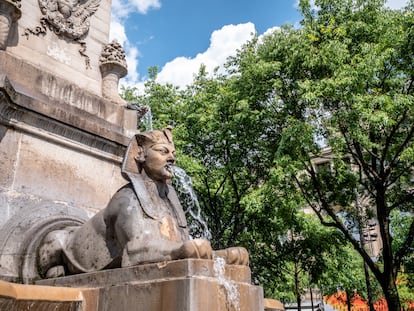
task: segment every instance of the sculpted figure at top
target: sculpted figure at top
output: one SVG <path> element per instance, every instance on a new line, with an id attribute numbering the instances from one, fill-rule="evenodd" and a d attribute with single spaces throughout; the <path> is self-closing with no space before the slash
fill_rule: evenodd
<path id="1" fill-rule="evenodd" d="M 89 22 L 90 17 L 96 12 L 99 7 L 101 0 L 39 0 L 39 6 L 43 15 L 41 21 L 43 29 L 28 31 L 35 34 L 46 32 L 45 25 L 46 24 L 57 34 L 65 36 L 71 39 L 81 39 L 89 30 L 90 23 Z"/>
<path id="2" fill-rule="evenodd" d="M 176 155 L 172 137 L 171 128 L 140 133 L 134 136 L 129 145 L 123 162 L 122 173 L 130 182 L 119 190 L 112 198 L 106 208 L 101 211 L 81 226 L 68 227 L 62 230 L 53 231 L 45 237 L 39 249 L 39 268 L 45 277 L 53 277 L 84 272 L 90 272 L 108 268 L 125 267 L 141 264 L 188 258 L 196 258 L 211 259 L 214 253 L 224 258 L 228 264 L 248 265 L 249 255 L 244 248 L 234 247 L 214 252 L 211 248 L 209 241 L 201 239 L 190 239 L 185 216 L 175 191 L 171 184 Z"/>

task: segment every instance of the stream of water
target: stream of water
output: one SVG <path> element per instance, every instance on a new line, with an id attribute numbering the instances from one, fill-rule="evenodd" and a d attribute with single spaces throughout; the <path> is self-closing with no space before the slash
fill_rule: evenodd
<path id="1" fill-rule="evenodd" d="M 178 195 L 187 217 L 189 224 L 189 229 L 191 238 L 201 238 L 211 240 L 211 233 L 206 222 L 203 218 L 201 214 L 201 210 L 199 202 L 193 188 L 191 179 L 184 170 L 178 167 L 174 167 L 174 185 Z"/>
<path id="2" fill-rule="evenodd" d="M 226 297 L 227 309 L 229 310 L 240 311 L 239 296 L 239 292 L 236 284 L 230 280 L 226 279 L 225 274 L 225 267 L 226 263 L 224 258 L 213 256 L 214 264 L 213 269 L 214 267 L 214 274 L 217 279 L 219 283 L 224 289 Z"/>
<path id="3" fill-rule="evenodd" d="M 148 105 L 147 107 L 147 112 L 141 117 L 140 121 L 141 127 L 142 125 L 145 129 L 145 131 L 151 131 L 153 130 L 153 126 L 152 124 L 153 118 L 152 114 L 151 109 Z"/>

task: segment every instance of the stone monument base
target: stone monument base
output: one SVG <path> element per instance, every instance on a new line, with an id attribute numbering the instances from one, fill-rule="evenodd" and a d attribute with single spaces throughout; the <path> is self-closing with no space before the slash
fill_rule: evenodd
<path id="1" fill-rule="evenodd" d="M 72 288 L 19 284 L 11 283 L 0 280 L 0 310 L 9 311 L 29 310 L 32 311 L 47 311 L 51 310 L 56 311 L 81 311 L 98 310 L 98 295 L 99 291 L 95 289 L 79 288 L 81 289 Z"/>
<path id="2" fill-rule="evenodd" d="M 248 266 L 221 265 L 219 261 L 195 259 L 187 259 L 153 264 L 149 264 L 125 268 L 115 269 L 38 281 L 34 284 L 64 287 L 87 288 L 96 288 L 98 295 L 96 308 L 82 311 L 108 311 L 112 310 L 121 311 L 140 310 L 153 311 L 264 311 L 263 298 L 263 288 L 249 284 L 252 277 Z"/>

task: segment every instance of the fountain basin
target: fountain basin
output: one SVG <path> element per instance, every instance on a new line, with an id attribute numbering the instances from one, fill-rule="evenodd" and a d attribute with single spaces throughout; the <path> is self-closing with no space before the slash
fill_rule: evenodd
<path id="1" fill-rule="evenodd" d="M 250 270 L 247 266 L 225 265 L 224 277 L 226 282 L 230 282 L 237 291 L 237 301 L 233 301 L 222 282 L 215 274 L 213 260 L 186 259 L 181 260 L 108 270 L 37 281 L 36 284 L 80 288 L 85 287 L 98 289 L 98 307 L 87 311 L 107 311 L 111 310 L 124 311 L 130 310 L 165 311 L 263 311 L 263 288 L 250 284 Z"/>

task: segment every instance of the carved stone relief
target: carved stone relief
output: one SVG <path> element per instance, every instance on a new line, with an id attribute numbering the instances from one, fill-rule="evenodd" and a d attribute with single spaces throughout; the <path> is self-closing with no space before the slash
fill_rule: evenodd
<path id="1" fill-rule="evenodd" d="M 36 35 L 45 34 L 48 29 L 52 31 L 57 35 L 74 41 L 81 45 L 79 52 L 85 59 L 86 67 L 90 69 L 90 62 L 89 57 L 86 53 L 86 44 L 83 39 L 88 33 L 90 25 L 90 17 L 96 12 L 99 7 L 101 0 L 39 0 L 39 6 L 43 16 L 40 20 L 40 25 L 32 29 L 27 28 L 24 34 L 27 38 L 31 34 Z"/>
<path id="2" fill-rule="evenodd" d="M 124 50 L 121 44 L 118 43 L 117 40 L 113 40 L 112 42 L 104 46 L 99 60 L 100 64 L 100 66 L 102 66 L 108 63 L 116 63 L 118 64 L 126 70 L 127 66 L 126 62 L 126 58 Z"/>
<path id="3" fill-rule="evenodd" d="M 104 46 L 99 60 L 99 66 L 101 71 L 102 77 L 102 96 L 114 102 L 123 103 L 125 102 L 120 98 L 118 90 L 119 79 L 127 75 L 127 66 L 125 54 L 123 47 L 115 39 L 112 42 Z"/>
<path id="4" fill-rule="evenodd" d="M 6 49 L 8 37 L 10 32 L 10 28 L 13 22 L 17 21 L 21 16 L 21 9 L 20 11 L 21 4 L 21 0 L 0 0 L 0 50 L 4 50 Z"/>

